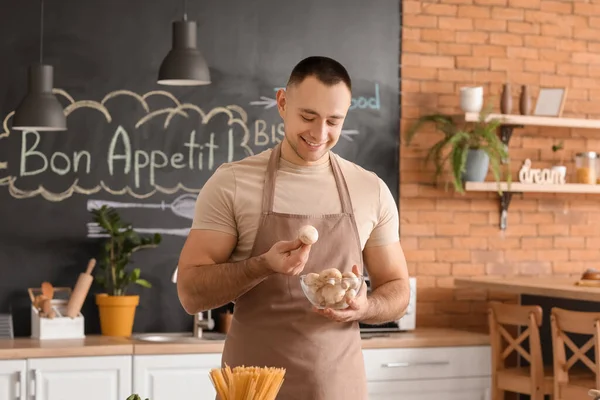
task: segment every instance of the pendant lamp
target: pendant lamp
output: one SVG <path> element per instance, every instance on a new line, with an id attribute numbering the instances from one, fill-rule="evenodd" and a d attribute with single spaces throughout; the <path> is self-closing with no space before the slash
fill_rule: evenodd
<path id="1" fill-rule="evenodd" d="M 186 0 L 184 0 L 184 12 L 182 21 L 174 21 L 172 25 L 172 48 L 160 65 L 157 83 L 162 85 L 181 86 L 207 85 L 211 83 L 210 75 L 208 66 L 204 58 L 197 48 L 197 26 L 195 21 L 188 21 L 187 18 Z"/>
<path id="2" fill-rule="evenodd" d="M 28 72 L 28 92 L 16 109 L 13 118 L 13 129 L 18 130 L 51 131 L 62 131 L 67 129 L 66 118 L 61 104 L 52 92 L 53 86 L 53 66 L 43 64 L 43 28 L 44 0 L 41 0 L 40 37 L 40 60 L 39 64 L 34 64 L 29 67 Z"/>

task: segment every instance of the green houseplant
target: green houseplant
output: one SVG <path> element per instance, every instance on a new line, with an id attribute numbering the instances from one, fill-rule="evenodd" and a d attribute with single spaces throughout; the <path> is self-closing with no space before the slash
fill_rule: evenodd
<path id="1" fill-rule="evenodd" d="M 142 400 L 142 398 L 137 394 L 133 394 L 126 398 L 128 399 L 125 400 Z M 149 400 L 147 397 L 145 400 Z"/>
<path id="2" fill-rule="evenodd" d="M 406 146 L 410 145 L 415 135 L 425 124 L 430 123 L 434 124 L 437 130 L 443 133 L 442 137 L 430 147 L 424 160 L 425 163 L 432 162 L 435 167 L 434 176 L 435 180 L 443 174 L 445 164 L 449 164 L 452 184 L 457 192 L 464 193 L 464 181 L 483 181 L 490 168 L 496 181 L 500 182 L 504 177 L 510 185 L 511 178 L 507 163 L 503 169 L 503 164 L 508 158 L 507 148 L 497 135 L 497 129 L 502 124 L 499 120 L 487 118 L 488 113 L 482 112 L 478 121 L 468 122 L 459 116 L 454 116 L 438 113 L 421 116 L 406 132 Z M 502 192 L 499 185 L 498 191 Z"/>
<path id="3" fill-rule="evenodd" d="M 96 280 L 106 291 L 96 296 L 96 303 L 99 308 L 102 335 L 111 336 L 131 336 L 136 307 L 139 303 L 139 296 L 127 294 L 129 288 L 133 283 L 148 288 L 152 286 L 147 280 L 140 278 L 140 268 L 133 268 L 130 272 L 126 271 L 126 267 L 134 262 L 131 259 L 133 253 L 142 249 L 156 247 L 161 241 L 161 236 L 157 234 L 146 236 L 139 235 L 130 225 L 122 220 L 118 212 L 113 208 L 104 205 L 99 208 L 91 210 L 93 220 L 103 231 L 106 237 L 99 259 L 99 272 L 96 276 Z"/>

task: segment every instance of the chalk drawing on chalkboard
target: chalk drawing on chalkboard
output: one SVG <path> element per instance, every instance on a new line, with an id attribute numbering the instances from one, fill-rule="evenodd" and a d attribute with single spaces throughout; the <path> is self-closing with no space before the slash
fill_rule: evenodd
<path id="1" fill-rule="evenodd" d="M 148 92 L 141 96 L 144 100 L 152 96 L 165 96 L 171 99 L 177 106 L 181 106 L 181 103 L 174 95 L 169 92 L 162 90 L 154 90 L 156 91 L 152 91 Z"/>
<path id="2" fill-rule="evenodd" d="M 248 104 L 253 105 L 264 106 L 265 109 L 268 109 L 274 107 L 277 103 L 276 99 L 274 99 L 264 96 L 260 96 L 260 100 L 252 101 Z"/>
<path id="3" fill-rule="evenodd" d="M 75 103 L 75 99 L 64 90 L 63 89 L 53 88 L 52 90 L 53 94 L 62 96 L 68 100 L 69 104 L 71 104 Z"/>
<path id="4" fill-rule="evenodd" d="M 83 108 L 90 108 L 95 109 L 101 112 L 105 117 L 107 122 L 112 122 L 112 118 L 107 108 L 102 104 L 96 101 L 90 100 L 81 100 L 67 106 L 64 110 L 64 115 L 68 116 L 73 112 L 78 109 Z"/>
<path id="5" fill-rule="evenodd" d="M 130 149 L 130 133 L 120 124 L 111 136 L 111 145 L 115 142 L 122 143 L 130 152 L 126 154 L 115 154 L 117 158 L 129 157 L 134 173 L 125 171 L 134 182 L 116 189 L 101 180 L 90 187 L 79 186 L 79 176 L 64 190 L 53 192 L 40 185 L 35 190 L 24 190 L 16 186 L 16 182 L 46 172 L 62 175 L 75 172 L 86 175 L 90 173 L 89 167 L 92 163 L 92 153 L 86 149 L 64 149 L 45 154 L 38 145 L 45 139 L 36 131 L 24 131 L 21 135 L 23 142 L 19 161 L 14 169 L 4 160 L 0 160 L 0 169 L 9 171 L 8 176 L 0 177 L 0 186 L 7 186 L 11 196 L 21 199 L 40 196 L 49 201 L 56 202 L 64 200 L 75 194 L 91 195 L 102 191 L 115 195 L 129 195 L 138 199 L 144 199 L 158 193 L 173 194 L 182 191 L 189 193 L 197 193 L 200 189 L 185 186 L 181 181 L 170 187 L 166 187 L 153 180 L 154 173 L 164 167 L 160 161 L 155 165 L 134 165 L 135 158 L 151 162 L 152 156 L 159 160 L 173 160 L 176 155 L 181 159 L 185 155 L 168 154 L 161 150 Z M 226 115 L 225 125 L 220 131 L 217 126 L 216 133 L 226 137 L 226 144 L 220 148 L 227 163 L 233 161 L 237 149 L 241 149 L 247 156 L 253 155 L 254 151 L 249 145 L 251 137 L 250 131 L 247 125 L 248 115 L 242 107 L 236 105 L 218 106 L 206 111 L 194 104 L 180 102 L 174 95 L 162 90 L 149 92 L 142 95 L 126 90 L 116 90 L 105 95 L 101 102 L 93 100 L 75 100 L 63 89 L 53 89 L 55 93 L 67 99 L 68 103 L 64 111 L 67 116 L 80 109 L 90 108 L 101 112 L 109 123 L 113 119 L 104 104 L 115 97 L 125 95 L 136 99 L 147 112 L 134 123 L 136 128 L 159 115 L 166 115 L 163 127 L 168 128 L 176 116 L 190 118 L 194 111 L 200 118 L 202 124 L 206 124 L 216 115 Z M 198 143 L 194 141 L 189 144 L 207 153 L 204 169 L 212 170 L 220 165 L 214 161 L 215 155 L 210 152 L 215 147 L 210 143 Z M 175 106 L 151 111 L 146 99 L 151 96 L 165 96 L 172 100 Z M 11 132 L 8 121 L 15 115 L 13 110 L 3 120 L 3 131 L 0 135 L 0 139 L 8 138 Z M 42 162 L 43 168 L 28 169 L 25 160 L 29 157 Z M 144 179 L 149 180 L 149 189 L 139 190 L 140 184 L 139 170 L 145 174 Z M 190 135 L 190 140 L 194 140 L 195 130 Z M 57 160 L 62 161 L 60 167 L 54 164 Z M 196 169 L 202 169 L 199 160 Z M 215 133 L 210 132 L 211 140 Z M 26 141 L 27 136 L 34 140 Z"/>
<path id="6" fill-rule="evenodd" d="M 140 199 L 146 199 L 154 195 L 159 193 L 166 194 L 174 194 L 180 191 L 184 191 L 190 193 L 198 193 L 200 190 L 200 188 L 189 188 L 180 183 L 174 186 L 169 188 L 158 185 L 155 185 L 155 189 L 151 191 L 144 194 L 140 194 L 134 191 L 131 187 L 127 186 L 120 189 L 113 189 L 104 183 L 104 181 L 100 181 L 99 188 L 112 195 L 128 195 L 135 198 Z"/>
<path id="7" fill-rule="evenodd" d="M 246 112 L 242 107 L 235 105 L 228 105 L 226 108 L 233 111 L 237 112 L 240 116 L 241 120 L 245 123 L 249 122 L 248 121 L 247 113 Z"/>
<path id="8" fill-rule="evenodd" d="M 358 135 L 360 131 L 356 130 L 342 130 L 341 132 L 341 136 L 347 140 L 350 141 L 354 141 L 352 137 L 350 136 L 354 135 Z"/>
<path id="9" fill-rule="evenodd" d="M 109 100 L 118 96 L 125 95 L 131 96 L 133 97 L 141 103 L 145 111 L 148 113 L 150 112 L 150 108 L 145 100 L 145 98 L 136 93 L 129 90 L 119 90 L 108 93 L 105 97 L 104 97 L 100 103 L 103 105 Z"/>
<path id="10" fill-rule="evenodd" d="M 165 210 L 170 209 L 175 215 L 193 220 L 195 207 L 196 198 L 197 196 L 193 194 L 184 194 L 179 196 L 170 204 L 163 201 L 159 203 L 145 203 L 123 202 L 101 200 L 89 199 L 87 202 L 87 210 L 90 211 L 94 209 L 98 209 L 105 205 L 114 208 L 135 208 L 158 209 Z"/>
<path id="11" fill-rule="evenodd" d="M 151 112 L 136 122 L 135 127 L 136 129 L 153 118 L 159 115 L 167 113 L 171 114 L 171 112 L 174 112 L 179 114 L 187 118 L 189 115 L 182 110 L 180 110 L 176 108 L 167 108 L 165 109 L 156 110 L 152 112 Z"/>
<path id="12" fill-rule="evenodd" d="M 158 233 L 164 235 L 184 236 L 188 236 L 190 228 L 144 228 L 132 227 L 134 231 L 140 234 L 151 234 Z M 108 235 L 103 228 L 96 223 L 92 222 L 87 223 L 87 238 L 97 238 L 108 237 Z"/>

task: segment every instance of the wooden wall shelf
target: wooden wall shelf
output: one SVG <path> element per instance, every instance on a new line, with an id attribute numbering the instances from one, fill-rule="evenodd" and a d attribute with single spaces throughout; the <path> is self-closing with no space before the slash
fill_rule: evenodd
<path id="1" fill-rule="evenodd" d="M 524 193 L 528 192 L 547 193 L 567 193 L 590 194 L 600 194 L 600 185 L 582 184 L 532 184 L 516 182 L 511 182 L 509 190 L 507 182 L 501 182 L 500 185 L 501 192 Z M 500 189 L 496 182 L 465 182 L 465 191 L 473 191 L 496 192 Z"/>
<path id="2" fill-rule="evenodd" d="M 600 129 L 600 120 L 590 119 L 563 118 L 561 117 L 545 117 L 529 115 L 503 114 L 496 114 L 492 113 L 487 116 L 486 120 L 495 119 L 500 120 L 504 125 L 527 126 L 543 126 L 562 127 L 573 128 L 596 129 Z M 480 113 L 465 113 L 465 121 L 470 122 L 477 122 L 480 117 Z"/>
<path id="3" fill-rule="evenodd" d="M 513 133 L 514 128 L 522 128 L 526 126 L 546 126 L 571 128 L 600 129 L 600 120 L 592 119 L 563 118 L 561 117 L 546 117 L 530 115 L 506 114 L 491 113 L 487 115 L 486 120 L 496 119 L 502 121 L 499 129 L 502 142 L 507 146 Z M 480 113 L 472 113 L 468 112 L 460 116 L 467 122 L 475 122 L 479 121 Z"/>

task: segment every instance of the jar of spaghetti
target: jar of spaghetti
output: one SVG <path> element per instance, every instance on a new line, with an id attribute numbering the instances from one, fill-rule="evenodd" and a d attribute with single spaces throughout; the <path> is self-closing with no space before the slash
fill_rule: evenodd
<path id="1" fill-rule="evenodd" d="M 581 153 L 577 153 L 575 157 L 576 173 L 577 178 L 576 179 L 577 183 L 588 184 L 596 184 L 596 177 L 597 173 L 596 166 L 598 155 L 594 152 L 585 152 Z"/>

